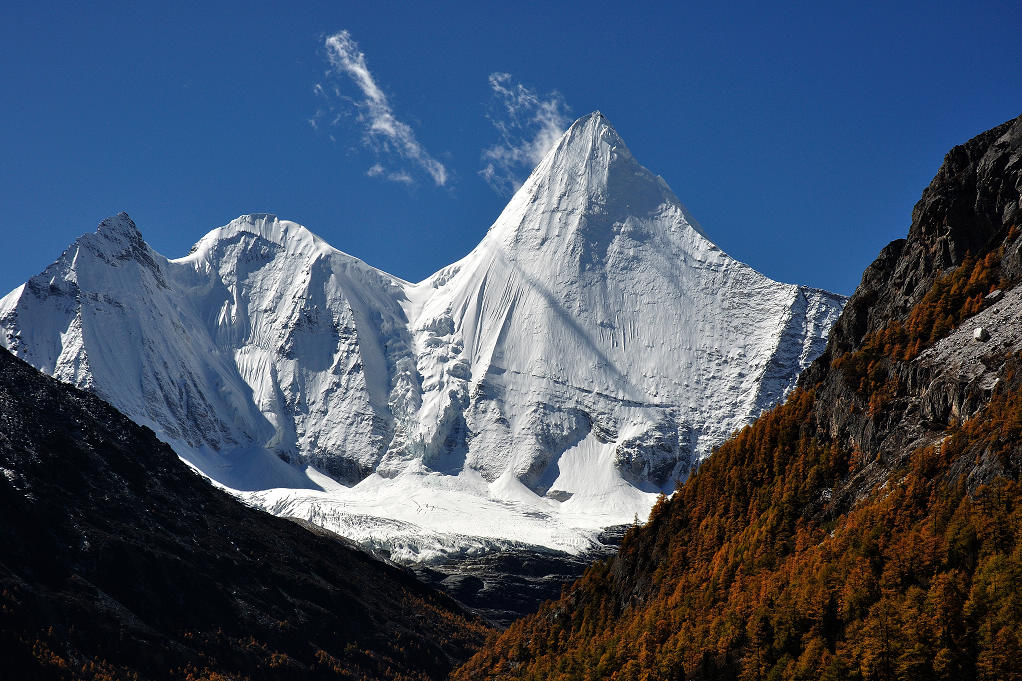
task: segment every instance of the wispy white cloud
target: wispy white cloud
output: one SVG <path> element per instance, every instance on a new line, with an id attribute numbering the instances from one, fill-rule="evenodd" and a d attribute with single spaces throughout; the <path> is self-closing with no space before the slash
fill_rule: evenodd
<path id="1" fill-rule="evenodd" d="M 387 180 L 394 182 L 406 184 L 413 184 L 414 180 L 410 174 L 404 171 L 389 172 L 386 177 Z"/>
<path id="2" fill-rule="evenodd" d="M 376 163 L 366 170 L 366 175 L 370 177 L 376 177 L 403 184 L 410 185 L 414 184 L 414 179 L 410 174 L 405 171 L 389 171 L 384 168 L 382 164 Z"/>
<path id="3" fill-rule="evenodd" d="M 556 90 L 542 97 L 534 90 L 514 80 L 510 73 L 495 72 L 488 77 L 492 93 L 491 112 L 488 117 L 500 135 L 500 143 L 482 151 L 484 166 L 479 173 L 494 190 L 505 195 L 516 191 L 529 173 L 558 139 L 571 122 L 569 109 L 562 95 Z"/>
<path id="4" fill-rule="evenodd" d="M 336 82 L 316 83 L 313 92 L 323 100 L 324 104 L 309 121 L 314 129 L 338 125 L 354 111 L 354 120 L 362 130 L 362 143 L 389 164 L 395 161 L 411 164 L 427 174 L 436 186 L 445 186 L 449 180 L 449 172 L 443 164 L 432 157 L 417 139 L 411 126 L 396 118 L 386 95 L 369 70 L 365 56 L 346 29 L 326 38 L 324 42 L 330 67 L 328 78 L 347 77 L 357 88 L 356 96 L 347 95 Z M 379 161 L 367 171 L 367 175 L 406 184 L 414 184 L 414 178 L 406 168 L 386 169 Z"/>

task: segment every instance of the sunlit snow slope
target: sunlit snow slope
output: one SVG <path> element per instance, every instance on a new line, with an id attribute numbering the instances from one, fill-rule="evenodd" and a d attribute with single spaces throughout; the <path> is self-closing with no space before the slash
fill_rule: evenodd
<path id="1" fill-rule="evenodd" d="M 109 219 L 73 244 L 57 262 L 0 301 L 0 344 L 47 373 L 97 393 L 169 442 L 186 461 L 251 502 L 277 513 L 300 516 L 411 560 L 480 550 L 507 541 L 582 551 L 599 528 L 644 516 L 653 500 L 726 436 L 785 395 L 801 370 L 820 352 L 844 299 L 822 291 L 774 282 L 721 252 L 706 236 L 664 182 L 637 163 L 606 119 L 596 113 L 576 121 L 547 155 L 472 252 L 419 284 L 409 284 L 334 249 L 300 225 L 267 215 L 246 215 L 206 235 L 186 257 L 170 261 L 149 248 L 125 213 Z"/>

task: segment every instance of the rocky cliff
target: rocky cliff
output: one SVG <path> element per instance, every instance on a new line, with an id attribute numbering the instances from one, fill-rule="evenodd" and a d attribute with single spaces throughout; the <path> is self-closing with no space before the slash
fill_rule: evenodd
<path id="1" fill-rule="evenodd" d="M 908 238 L 890 243 L 867 270 L 833 330 L 826 350 L 800 379 L 801 387 L 813 387 L 818 395 L 816 417 L 829 438 L 861 456 L 864 469 L 859 473 L 874 482 L 883 479 L 893 463 L 916 447 L 942 437 L 948 425 L 971 418 L 985 406 L 1005 363 L 1018 348 L 1018 302 L 1015 293 L 1002 294 L 1022 280 L 1022 240 L 1016 239 L 1022 215 L 1022 121 L 1014 119 L 950 150 L 934 179 L 914 208 Z M 872 488 L 868 482 L 855 478 L 844 492 L 857 497 Z M 972 336 L 978 326 L 995 333 L 991 340 L 977 341 Z"/>

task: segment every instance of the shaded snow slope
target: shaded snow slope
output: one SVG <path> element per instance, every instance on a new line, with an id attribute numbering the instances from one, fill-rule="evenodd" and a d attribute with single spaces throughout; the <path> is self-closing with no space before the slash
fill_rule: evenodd
<path id="1" fill-rule="evenodd" d="M 486 550 L 504 541 L 583 551 L 600 528 L 644 516 L 653 500 L 714 446 L 791 390 L 798 373 L 820 353 L 844 298 L 821 291 L 772 281 L 717 249 L 662 180 L 638 164 L 602 114 L 577 120 L 547 155 L 472 252 L 419 284 L 404 282 L 333 248 L 301 226 L 266 214 L 245 216 L 207 234 L 185 258 L 170 261 L 149 248 L 128 216 L 119 214 L 73 244 L 57 262 L 0 301 L 0 343 L 47 373 L 97 393 L 169 442 L 186 461 L 259 507 L 305 518 L 408 559 Z"/>

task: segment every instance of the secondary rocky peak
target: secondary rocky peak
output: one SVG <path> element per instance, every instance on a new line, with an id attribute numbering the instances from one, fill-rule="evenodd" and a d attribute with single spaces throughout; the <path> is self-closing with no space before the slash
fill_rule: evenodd
<path id="1" fill-rule="evenodd" d="M 97 229 L 97 233 L 108 237 L 115 236 L 123 236 L 134 237 L 140 234 L 135 223 L 126 212 L 122 211 L 117 214 L 109 217 L 101 221 Z"/>
<path id="2" fill-rule="evenodd" d="M 127 213 L 122 211 L 101 221 L 96 231 L 82 236 L 66 251 L 64 256 L 39 276 L 65 278 L 81 283 L 93 277 L 107 278 L 111 271 L 108 266 L 118 267 L 133 263 L 141 266 L 151 273 L 158 285 L 165 286 L 164 277 L 157 259 L 163 259 L 150 249 L 136 225 Z"/>
<path id="3" fill-rule="evenodd" d="M 135 223 L 127 213 L 122 211 L 101 221 L 93 235 L 85 235 L 85 239 L 92 243 L 93 247 L 98 247 L 105 251 L 112 246 L 114 251 L 125 253 L 132 251 L 140 252 L 146 248 L 143 238 Z"/>

